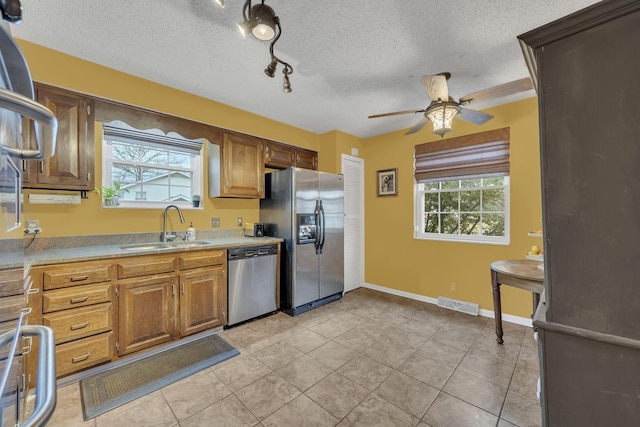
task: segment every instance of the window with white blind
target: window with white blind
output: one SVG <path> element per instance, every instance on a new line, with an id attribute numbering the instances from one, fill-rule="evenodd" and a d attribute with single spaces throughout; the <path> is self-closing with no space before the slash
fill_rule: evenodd
<path id="1" fill-rule="evenodd" d="M 509 244 L 509 129 L 505 128 L 472 135 L 417 145 L 415 149 L 415 238 L 495 244 Z"/>
<path id="2" fill-rule="evenodd" d="M 111 122 L 103 126 L 103 186 L 110 187 L 117 183 L 120 187 L 120 198 L 118 207 L 164 208 L 169 203 L 185 208 L 191 207 L 193 195 L 201 195 L 202 185 L 202 140 L 188 140 L 175 133 L 165 134 L 158 129 L 141 131 L 134 129 L 122 122 Z"/>

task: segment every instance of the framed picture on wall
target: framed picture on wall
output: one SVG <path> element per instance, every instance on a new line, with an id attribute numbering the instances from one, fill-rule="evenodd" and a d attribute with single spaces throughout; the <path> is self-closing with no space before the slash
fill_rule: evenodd
<path id="1" fill-rule="evenodd" d="M 392 169 L 378 170 L 377 173 L 377 196 L 397 196 L 397 168 Z"/>

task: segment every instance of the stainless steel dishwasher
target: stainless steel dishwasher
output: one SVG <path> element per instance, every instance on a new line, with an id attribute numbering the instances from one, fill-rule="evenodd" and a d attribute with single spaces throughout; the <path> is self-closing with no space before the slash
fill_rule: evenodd
<path id="1" fill-rule="evenodd" d="M 228 325 L 230 326 L 277 310 L 277 246 L 277 244 L 228 249 Z"/>

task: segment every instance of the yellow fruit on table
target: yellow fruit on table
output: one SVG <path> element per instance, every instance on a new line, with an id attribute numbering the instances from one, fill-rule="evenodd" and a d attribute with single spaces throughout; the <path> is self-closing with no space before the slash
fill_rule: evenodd
<path id="1" fill-rule="evenodd" d="M 539 255 L 537 253 L 533 251 L 530 251 L 526 254 L 531 256 L 535 256 Z"/>
<path id="2" fill-rule="evenodd" d="M 532 256 L 533 255 L 537 255 L 541 252 L 540 248 L 536 245 L 535 245 L 531 247 L 530 252 L 533 252 Z"/>

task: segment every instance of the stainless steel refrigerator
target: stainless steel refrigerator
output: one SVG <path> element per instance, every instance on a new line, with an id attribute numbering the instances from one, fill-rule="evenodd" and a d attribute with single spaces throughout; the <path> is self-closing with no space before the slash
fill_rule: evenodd
<path id="1" fill-rule="evenodd" d="M 265 174 L 265 199 L 261 200 L 260 217 L 266 228 L 267 235 L 284 238 L 281 268 L 281 308 L 287 313 L 293 316 L 341 298 L 344 288 L 344 189 L 343 176 L 339 175 L 298 168 L 290 168 Z"/>

